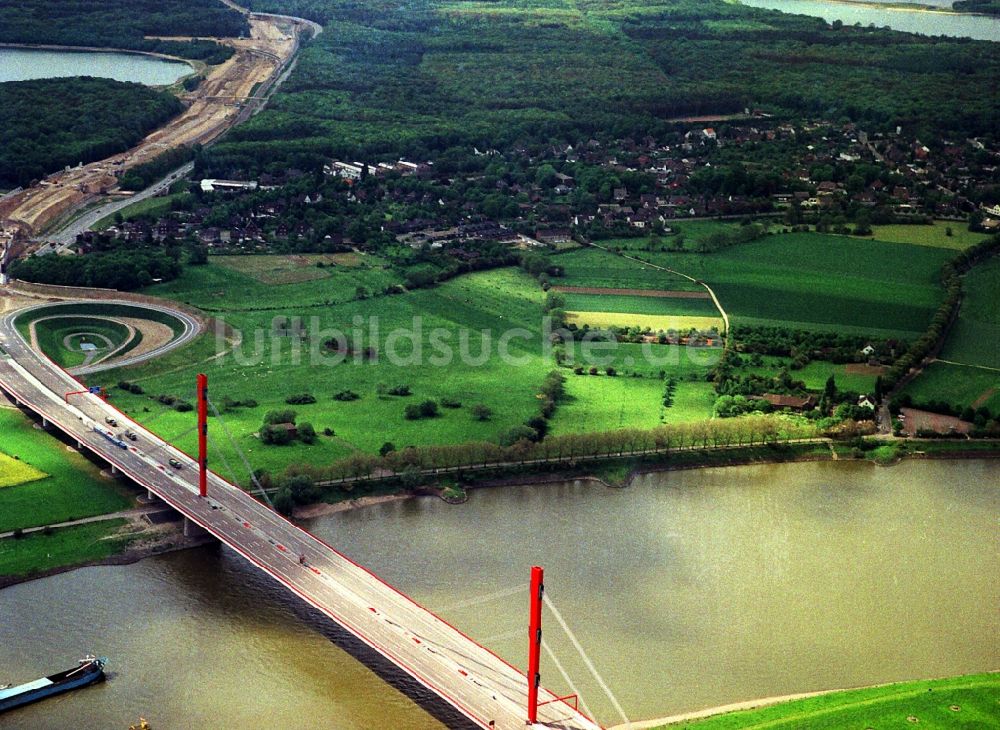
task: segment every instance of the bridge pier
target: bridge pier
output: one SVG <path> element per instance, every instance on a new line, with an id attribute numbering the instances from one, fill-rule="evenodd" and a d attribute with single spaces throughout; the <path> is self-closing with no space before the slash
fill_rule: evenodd
<path id="1" fill-rule="evenodd" d="M 111 472 L 113 476 L 118 476 L 120 472 L 117 466 L 113 464 L 111 464 Z"/>
<path id="2" fill-rule="evenodd" d="M 42 428 L 46 430 L 49 428 L 49 423 L 47 418 L 43 416 L 42 421 Z"/>
<path id="3" fill-rule="evenodd" d="M 185 537 L 192 538 L 204 537 L 210 535 L 205 529 L 185 516 L 183 519 L 183 533 Z"/>

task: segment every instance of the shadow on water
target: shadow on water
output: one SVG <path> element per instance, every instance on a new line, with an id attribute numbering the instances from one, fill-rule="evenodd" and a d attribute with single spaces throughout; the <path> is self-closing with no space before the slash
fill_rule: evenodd
<path id="1" fill-rule="evenodd" d="M 321 612 L 292 594 L 277 580 L 254 568 L 238 554 L 218 543 L 185 552 L 185 556 L 197 555 L 203 570 L 190 571 L 180 564 L 176 564 L 176 579 L 183 582 L 187 589 L 202 594 L 204 600 L 197 602 L 204 610 L 226 612 L 222 605 L 230 603 L 217 601 L 220 590 L 229 593 L 231 598 L 253 610 L 279 615 L 290 613 L 304 625 L 322 636 L 365 666 L 383 681 L 404 695 L 445 726 L 454 730 L 471 730 L 478 727 L 452 706 L 385 657 Z"/>

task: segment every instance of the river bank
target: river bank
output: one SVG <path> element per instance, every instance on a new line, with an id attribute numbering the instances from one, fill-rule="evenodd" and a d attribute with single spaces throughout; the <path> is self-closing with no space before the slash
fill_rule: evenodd
<path id="1" fill-rule="evenodd" d="M 834 702 L 839 699 L 848 702 L 863 695 L 868 704 L 874 704 L 900 691 L 910 692 L 917 691 L 923 692 L 947 691 L 947 685 L 961 684 L 966 681 L 991 680 L 990 686 L 996 685 L 998 669 L 984 674 L 938 677 L 910 682 L 881 683 L 857 687 L 824 690 L 776 696 L 729 704 L 657 719 L 646 720 L 612 727 L 608 730 L 655 730 L 673 725 L 711 718 L 724 719 L 718 716 L 734 713 L 769 708 L 775 705 L 792 703 L 796 706 L 802 706 L 800 701 L 816 698 L 826 698 Z M 948 708 L 952 712 L 962 712 L 962 705 L 953 704 Z M 910 722 L 919 721 L 920 717 L 910 714 Z M 831 702 L 833 712 L 837 712 L 837 706 Z M 828 708 L 824 708 L 827 715 L 832 711 Z M 748 724 L 753 725 L 751 719 L 747 718 Z"/>
<path id="2" fill-rule="evenodd" d="M 0 575 L 0 591 L 13 586 L 88 567 L 103 566 L 120 566 L 133 564 L 150 557 L 206 545 L 215 541 L 211 536 L 185 537 L 179 526 L 176 529 L 160 530 L 154 538 L 144 540 L 128 545 L 124 551 L 104 558 L 57 566 L 35 573 L 14 576 L 8 575 Z M 10 540 L 25 539 L 23 538 L 4 538 Z"/>
<path id="3" fill-rule="evenodd" d="M 725 452 L 686 452 L 653 460 L 624 457 L 608 459 L 610 463 L 574 468 L 563 465 L 551 471 L 541 472 L 536 469 L 503 476 L 462 480 L 459 486 L 464 493 L 478 490 L 563 485 L 570 483 L 590 483 L 610 489 L 628 489 L 641 479 L 659 474 L 721 468 L 743 468 L 756 466 L 839 461 L 883 467 L 893 466 L 911 460 L 929 460 L 1000 459 L 1000 442 L 978 442 L 979 448 L 969 448 L 969 441 L 926 440 L 914 443 L 924 448 L 895 453 L 891 460 L 880 460 L 875 447 L 860 458 L 852 450 L 840 445 L 840 451 L 832 445 L 765 446 Z M 424 486 L 372 494 L 352 495 L 297 507 L 292 516 L 295 520 L 307 522 L 334 515 L 360 511 L 373 507 L 431 497 L 456 505 L 464 503 L 465 499 L 448 498 L 446 485 L 429 484 Z M 130 545 L 122 552 L 100 559 L 60 566 L 25 576 L 0 576 L 0 589 L 80 568 L 101 565 L 128 565 L 150 557 L 200 546 L 214 542 L 212 537 L 185 538 L 179 528 L 172 528 L 150 543 Z M 895 443 L 913 443 L 898 438 Z"/>

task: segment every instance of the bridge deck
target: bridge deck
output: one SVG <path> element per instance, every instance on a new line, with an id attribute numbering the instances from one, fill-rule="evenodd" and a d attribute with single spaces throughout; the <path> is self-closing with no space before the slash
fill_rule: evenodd
<path id="1" fill-rule="evenodd" d="M 0 319 L 0 385 L 14 397 L 147 488 L 309 604 L 314 606 L 446 701 L 478 726 L 517 730 L 525 728 L 527 683 L 521 672 L 337 551 L 299 528 L 215 474 L 210 474 L 208 499 L 197 496 L 197 462 L 94 396 L 75 396 L 70 405 L 64 402 L 64 393 L 80 389 L 76 380 L 29 348 L 13 326 L 14 313 Z M 563 702 L 552 702 L 539 709 L 539 725 L 552 728 L 596 730 L 599 726 Z M 120 434 L 127 425 L 139 438 L 121 449 L 93 429 Z M 167 464 L 172 457 L 184 465 L 176 471 Z M 542 702 L 556 697 L 544 689 L 539 696 Z M 105 417 L 118 419 L 118 429 L 106 424 Z"/>

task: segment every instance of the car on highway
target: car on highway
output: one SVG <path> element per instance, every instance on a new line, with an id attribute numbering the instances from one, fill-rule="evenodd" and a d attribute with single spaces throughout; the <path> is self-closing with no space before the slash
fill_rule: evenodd
<path id="1" fill-rule="evenodd" d="M 137 435 L 133 432 L 129 430 L 127 430 L 123 433 L 125 437 L 133 442 L 137 440 Z"/>
<path id="2" fill-rule="evenodd" d="M 181 462 L 174 458 L 169 458 L 168 462 L 171 467 L 175 469 L 180 469 L 182 466 Z"/>
<path id="3" fill-rule="evenodd" d="M 117 427 L 118 425 L 117 420 L 112 417 L 109 416 L 105 417 L 105 422 L 113 427 Z"/>

